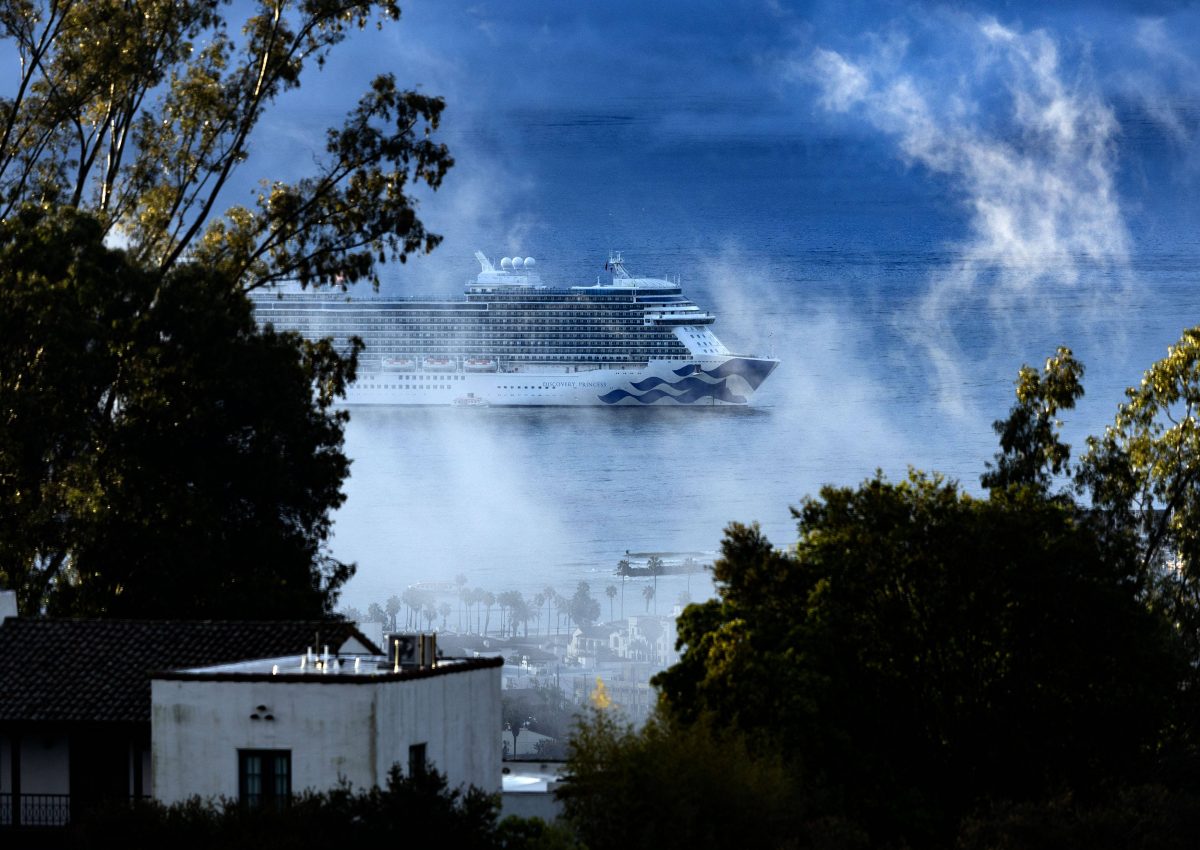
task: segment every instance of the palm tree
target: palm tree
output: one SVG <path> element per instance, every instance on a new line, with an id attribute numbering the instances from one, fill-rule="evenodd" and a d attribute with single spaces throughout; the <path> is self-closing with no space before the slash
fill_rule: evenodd
<path id="1" fill-rule="evenodd" d="M 462 632 L 462 610 L 465 592 L 468 579 L 465 574 L 460 573 L 455 576 L 454 581 L 457 588 L 457 593 L 459 598 L 458 625 L 459 632 Z"/>
<path id="2" fill-rule="evenodd" d="M 658 640 L 662 633 L 662 628 L 660 623 L 654 619 L 649 619 L 639 622 L 639 628 L 647 643 L 649 656 L 648 660 L 652 662 L 657 662 L 659 658 L 658 649 Z"/>
<path id="3" fill-rule="evenodd" d="M 550 614 L 551 606 L 555 604 L 557 595 L 557 593 L 553 587 L 549 585 L 544 588 L 544 597 L 547 607 L 547 637 L 549 633 Z M 556 622 L 556 635 L 557 633 L 557 619 Z"/>
<path id="4" fill-rule="evenodd" d="M 534 596 L 532 601 L 533 617 L 540 620 L 540 608 L 546 601 L 546 597 L 544 593 L 539 593 Z"/>
<path id="5" fill-rule="evenodd" d="M 485 606 L 486 615 L 482 634 L 486 637 L 490 621 L 490 612 L 491 608 L 496 602 L 496 597 L 491 591 L 484 591 L 482 601 Z"/>
<path id="6" fill-rule="evenodd" d="M 631 564 L 628 559 L 621 559 L 617 565 L 617 573 L 621 578 L 621 603 L 622 619 L 624 619 L 624 593 L 625 579 L 630 575 Z"/>
<path id="7" fill-rule="evenodd" d="M 519 590 L 510 590 L 499 594 L 498 601 L 508 613 L 508 634 L 515 637 L 517 629 L 523 618 L 528 619 L 528 606 Z"/>
<path id="8" fill-rule="evenodd" d="M 473 602 L 473 591 L 467 588 L 459 589 L 458 595 L 459 601 L 459 632 L 463 633 L 462 617 L 463 607 L 465 606 L 467 610 L 467 630 L 469 633 L 470 625 L 470 609 Z"/>
<path id="9" fill-rule="evenodd" d="M 659 556 L 653 555 L 647 561 L 647 567 L 653 579 L 654 583 L 655 595 L 657 590 L 657 578 L 664 570 L 664 562 Z M 656 614 L 656 605 L 655 612 Z"/>
<path id="10" fill-rule="evenodd" d="M 402 606 L 401 600 L 397 595 L 393 595 L 386 600 L 385 609 L 390 619 L 391 631 L 397 631 L 397 616 Z"/>
<path id="11" fill-rule="evenodd" d="M 479 603 L 483 601 L 486 593 L 482 588 L 475 588 L 472 592 L 475 606 L 476 622 L 476 633 L 481 633 L 482 629 L 480 620 Z"/>
<path id="12" fill-rule="evenodd" d="M 692 573 L 697 571 L 698 565 L 694 558 L 689 557 L 684 560 L 683 565 L 684 570 L 687 577 L 687 593 L 690 600 L 690 577 Z"/>
<path id="13" fill-rule="evenodd" d="M 651 602 L 654 598 L 656 592 L 654 586 L 648 585 L 643 588 L 642 594 L 646 602 L 646 612 L 649 613 L 650 605 Z"/>
<path id="14" fill-rule="evenodd" d="M 442 629 L 444 632 L 447 628 L 447 621 L 448 617 L 453 610 L 449 604 L 442 602 L 438 608 L 438 612 L 442 618 Z"/>
<path id="15" fill-rule="evenodd" d="M 610 621 L 613 621 L 613 601 L 617 593 L 617 588 L 612 585 L 608 585 L 605 590 L 605 594 L 609 598 L 610 604 Z"/>

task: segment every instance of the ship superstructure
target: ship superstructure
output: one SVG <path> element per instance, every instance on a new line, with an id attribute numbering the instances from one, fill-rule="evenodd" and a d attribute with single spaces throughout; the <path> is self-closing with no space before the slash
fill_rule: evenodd
<path id="1" fill-rule="evenodd" d="M 255 298 L 258 322 L 296 331 L 311 339 L 330 337 L 339 348 L 356 335 L 366 342 L 357 379 L 347 393 L 346 404 L 487 406 L 492 405 L 743 405 L 779 362 L 771 358 L 732 354 L 711 331 L 715 317 L 688 300 L 677 281 L 634 277 L 626 269 L 619 253 L 611 255 L 605 267 L 608 279 L 589 285 L 554 288 L 542 284 L 534 258 L 502 258 L 498 267 L 479 251 L 475 253 L 482 270 L 466 287 L 465 300 L 348 296 L 344 293 L 265 293 Z"/>

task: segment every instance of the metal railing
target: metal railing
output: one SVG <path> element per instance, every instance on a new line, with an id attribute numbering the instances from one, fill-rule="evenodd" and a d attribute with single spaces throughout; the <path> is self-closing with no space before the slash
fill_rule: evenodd
<path id="1" fill-rule="evenodd" d="M 70 821 L 70 794 L 21 794 L 20 799 L 20 817 L 19 822 L 22 827 L 59 827 L 68 825 Z M 11 793 L 2 793 L 0 797 L 0 826 L 13 826 L 13 802 Z"/>

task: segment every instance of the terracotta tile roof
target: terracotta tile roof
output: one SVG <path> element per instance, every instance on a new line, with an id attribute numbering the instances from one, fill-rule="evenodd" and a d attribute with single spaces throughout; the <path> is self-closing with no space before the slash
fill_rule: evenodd
<path id="1" fill-rule="evenodd" d="M 150 722 L 151 703 L 150 674 L 176 669 L 304 652 L 309 645 L 318 651 L 316 637 L 334 649 L 353 636 L 373 653 L 380 650 L 350 623 L 290 621 L 266 622 L 78 620 L 9 618 L 0 623 L 0 722 Z"/>

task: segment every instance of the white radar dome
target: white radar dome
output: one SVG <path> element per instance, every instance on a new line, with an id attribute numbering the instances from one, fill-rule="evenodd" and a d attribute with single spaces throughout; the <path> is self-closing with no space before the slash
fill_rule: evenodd
<path id="1" fill-rule="evenodd" d="M 514 257 L 512 261 L 514 269 L 522 268 L 524 264 L 524 260 L 520 257 Z"/>
<path id="2" fill-rule="evenodd" d="M 536 262 L 533 257 L 526 257 L 524 261 L 524 265 L 527 269 L 535 266 Z"/>
<path id="3" fill-rule="evenodd" d="M 512 267 L 512 262 L 511 258 L 507 257 L 503 257 L 500 264 L 502 269 L 507 269 Z"/>

